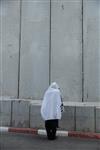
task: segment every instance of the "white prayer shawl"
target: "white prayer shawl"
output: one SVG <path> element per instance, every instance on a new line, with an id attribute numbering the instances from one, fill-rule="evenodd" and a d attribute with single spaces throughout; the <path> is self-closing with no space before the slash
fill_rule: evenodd
<path id="1" fill-rule="evenodd" d="M 59 88 L 57 84 L 54 82 L 53 82 L 46 92 L 45 92 L 41 108 L 41 115 L 44 120 L 59 119 L 61 119 L 61 97 L 60 90 L 57 88 Z"/>

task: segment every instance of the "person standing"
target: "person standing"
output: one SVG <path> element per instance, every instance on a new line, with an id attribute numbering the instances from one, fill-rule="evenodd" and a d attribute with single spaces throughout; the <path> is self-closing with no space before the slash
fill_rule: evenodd
<path id="1" fill-rule="evenodd" d="M 60 90 L 58 84 L 55 82 L 51 83 L 51 84 L 45 93 L 44 96 L 41 107 L 41 115 L 43 119 L 45 122 L 45 126 L 47 134 L 47 136 L 49 140 L 53 140 L 56 139 L 56 132 L 59 125 L 59 121 L 61 118 L 62 114 L 61 114 L 63 110 L 62 111 L 63 102 L 62 102 Z"/>

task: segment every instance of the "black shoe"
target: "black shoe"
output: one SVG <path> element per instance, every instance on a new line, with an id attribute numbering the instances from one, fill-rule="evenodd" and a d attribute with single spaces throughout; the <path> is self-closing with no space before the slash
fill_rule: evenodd
<path id="1" fill-rule="evenodd" d="M 54 140 L 58 137 L 54 136 L 56 137 L 48 137 L 48 140 Z"/>

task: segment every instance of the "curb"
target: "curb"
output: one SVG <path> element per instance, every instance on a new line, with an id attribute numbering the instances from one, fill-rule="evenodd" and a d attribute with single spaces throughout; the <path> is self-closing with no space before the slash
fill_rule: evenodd
<path id="1" fill-rule="evenodd" d="M 96 139 L 100 139 L 100 133 L 89 132 L 85 132 L 71 131 L 57 131 L 57 136 L 69 137 L 73 137 L 86 138 Z M 21 128 L 7 127 L 0 127 L 0 133 L 9 132 L 20 133 L 24 133 L 36 135 L 46 135 L 46 130 L 41 129 L 27 128 Z"/>

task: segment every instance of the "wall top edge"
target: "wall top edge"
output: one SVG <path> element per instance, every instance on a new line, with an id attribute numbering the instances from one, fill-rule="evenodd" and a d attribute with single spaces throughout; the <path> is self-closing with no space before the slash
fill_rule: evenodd
<path id="1" fill-rule="evenodd" d="M 71 102 L 67 101 L 69 102 L 65 101 L 63 102 L 64 104 L 64 106 L 75 106 L 79 107 L 77 106 L 82 107 L 95 107 L 100 108 L 100 102 Z M 39 100 L 25 99 L 0 99 L 0 103 L 4 102 L 5 101 L 10 101 L 17 102 L 15 101 L 22 102 L 28 102 L 32 105 L 41 105 L 42 101 L 43 100 Z"/>

